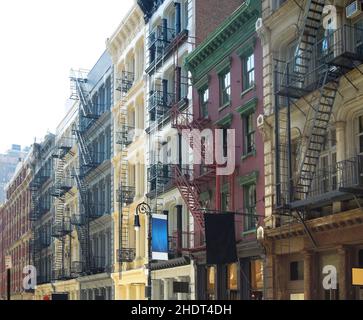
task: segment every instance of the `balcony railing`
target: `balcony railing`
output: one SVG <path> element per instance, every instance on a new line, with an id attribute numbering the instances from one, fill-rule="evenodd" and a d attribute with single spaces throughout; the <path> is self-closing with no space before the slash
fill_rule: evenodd
<path id="1" fill-rule="evenodd" d="M 51 195 L 54 197 L 61 197 L 71 190 L 73 188 L 74 184 L 74 179 L 69 177 L 65 177 L 56 182 L 51 191 Z"/>
<path id="2" fill-rule="evenodd" d="M 278 61 L 275 67 L 276 79 L 276 91 L 281 95 L 295 98 L 299 98 L 317 89 L 322 85 L 326 71 L 329 70 L 330 72 L 326 82 L 327 83 L 339 77 L 343 74 L 363 63 L 363 30 L 354 26 L 344 26 L 336 30 L 332 30 L 328 35 L 317 41 L 313 47 L 309 63 L 305 59 L 295 58 L 286 62 L 282 61 Z"/>
<path id="3" fill-rule="evenodd" d="M 70 219 L 66 219 L 66 220 L 62 222 L 55 222 L 52 226 L 52 231 L 51 236 L 55 238 L 60 238 L 66 235 L 71 233 L 72 229 L 71 226 Z"/>
<path id="4" fill-rule="evenodd" d="M 92 256 L 91 259 L 91 263 L 90 268 L 91 273 L 96 274 L 102 273 L 111 272 L 111 266 L 107 264 L 106 257 L 102 256 Z"/>
<path id="5" fill-rule="evenodd" d="M 196 231 L 197 232 L 174 231 L 169 239 L 169 252 L 175 255 L 180 255 L 183 253 L 192 251 L 199 250 L 205 247 L 205 238 L 202 232 Z"/>
<path id="6" fill-rule="evenodd" d="M 175 100 L 175 95 L 172 93 L 164 93 L 161 91 L 153 91 L 155 92 L 151 92 L 149 99 L 149 107 L 150 121 L 155 122 L 153 121 L 159 122 L 164 119 L 171 115 L 171 109 Z"/>
<path id="7" fill-rule="evenodd" d="M 136 250 L 133 248 L 123 248 L 117 250 L 117 254 L 118 262 L 123 262 L 130 263 L 134 261 L 136 257 Z"/>
<path id="8" fill-rule="evenodd" d="M 133 85 L 135 80 L 135 74 L 131 72 L 123 71 L 122 71 L 120 80 L 119 78 L 118 81 L 118 83 L 117 90 L 121 92 L 121 93 L 125 95 L 129 92 Z"/>
<path id="9" fill-rule="evenodd" d="M 53 270 L 52 273 L 52 277 L 53 281 L 55 281 L 68 280 L 72 278 L 71 275 L 70 271 L 65 269 L 59 269 L 57 270 Z"/>
<path id="10" fill-rule="evenodd" d="M 149 52 L 148 66 L 145 72 L 149 73 L 154 65 L 163 60 L 162 59 L 170 54 L 175 43 L 187 39 L 188 35 L 188 30 L 181 30 L 179 34 L 176 29 L 172 28 L 162 25 L 158 25 L 151 31 L 148 40 L 148 54 Z"/>
<path id="11" fill-rule="evenodd" d="M 120 204 L 121 203 L 128 205 L 132 203 L 134 201 L 136 193 L 136 188 L 131 186 L 121 186 L 119 190 L 118 191 L 118 196 L 117 200 Z"/>
<path id="12" fill-rule="evenodd" d="M 148 170 L 149 192 L 150 193 L 156 192 L 160 192 L 162 190 L 172 186 L 174 181 L 173 172 L 173 165 L 163 164 L 156 164 L 149 167 Z"/>
<path id="13" fill-rule="evenodd" d="M 130 126 L 122 126 L 121 131 L 116 133 L 116 143 L 122 146 L 123 147 L 127 147 L 131 144 L 133 143 L 135 136 L 135 128 Z"/>
<path id="14" fill-rule="evenodd" d="M 104 203 L 98 203 L 87 203 L 86 209 L 87 207 L 88 216 L 90 220 L 94 220 L 106 214 L 110 213 L 110 206 L 108 206 Z"/>
<path id="15" fill-rule="evenodd" d="M 305 193 L 300 190 L 296 190 L 295 195 L 295 199 L 297 199 L 297 205 L 302 204 L 313 204 L 315 199 L 317 203 L 322 203 L 325 201 L 334 201 L 334 199 L 338 199 L 348 194 L 363 193 L 363 155 L 359 155 L 350 159 L 339 162 L 332 166 L 318 169 L 315 174 L 307 197 L 303 198 Z"/>

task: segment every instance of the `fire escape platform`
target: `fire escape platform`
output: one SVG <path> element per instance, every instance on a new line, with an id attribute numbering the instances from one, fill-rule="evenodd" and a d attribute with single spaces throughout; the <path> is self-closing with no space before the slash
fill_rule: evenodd
<path id="1" fill-rule="evenodd" d="M 353 195 L 359 196 L 363 196 L 363 186 L 359 186 L 353 187 L 346 188 L 339 188 L 338 190 L 332 191 L 319 195 L 307 198 L 307 199 L 295 201 L 291 203 L 290 207 L 291 209 L 308 208 L 312 209 L 316 208 L 320 208 L 327 205 L 331 204 L 334 202 L 351 200 L 354 198 Z"/>

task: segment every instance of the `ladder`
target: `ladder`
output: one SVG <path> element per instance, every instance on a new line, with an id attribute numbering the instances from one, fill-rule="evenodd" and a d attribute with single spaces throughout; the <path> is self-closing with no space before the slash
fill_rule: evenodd
<path id="1" fill-rule="evenodd" d="M 73 171 L 73 175 L 76 181 L 77 187 L 79 191 L 79 197 L 80 195 L 79 204 L 79 216 L 73 219 L 72 220 L 72 224 L 75 226 L 80 246 L 80 259 L 82 263 L 80 272 L 85 272 L 89 270 L 91 265 L 90 249 L 89 232 L 90 211 L 88 205 L 87 187 L 82 179 L 75 169 Z"/>
<path id="2" fill-rule="evenodd" d="M 313 181 L 320 156 L 324 146 L 327 132 L 332 113 L 335 100 L 339 85 L 339 79 L 337 79 L 334 72 L 328 67 L 324 72 L 321 78 L 321 87 L 319 91 L 319 102 L 315 109 L 312 124 L 308 129 L 308 141 L 305 150 L 303 150 L 303 158 L 300 166 L 299 175 L 297 180 L 296 189 L 297 194 L 305 198 L 309 193 Z"/>
<path id="3" fill-rule="evenodd" d="M 298 76 L 302 79 L 308 74 L 311 60 L 312 60 L 314 52 L 314 47 L 317 41 L 318 33 L 322 21 L 323 15 L 323 11 L 326 1 L 324 0 L 307 0 L 304 14 L 300 16 L 298 24 L 300 28 L 299 32 L 299 36 L 298 43 L 294 59 L 294 68 L 293 73 Z M 305 81 L 301 79 L 302 83 Z"/>
<path id="4" fill-rule="evenodd" d="M 183 174 L 183 170 L 177 165 L 174 166 L 175 181 L 176 185 L 180 192 L 184 201 L 187 205 L 195 220 L 200 230 L 204 233 L 204 228 L 205 224 L 203 212 L 199 199 L 200 190 L 199 187 L 190 176 L 189 172 Z"/>

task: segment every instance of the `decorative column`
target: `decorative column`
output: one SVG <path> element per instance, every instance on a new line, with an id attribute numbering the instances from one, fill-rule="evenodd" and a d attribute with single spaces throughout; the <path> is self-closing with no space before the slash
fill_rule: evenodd
<path id="1" fill-rule="evenodd" d="M 345 131 L 346 123 L 342 121 L 337 121 L 336 123 L 335 121 L 336 133 L 336 137 L 337 143 L 336 147 L 337 151 L 337 162 L 339 162 L 345 160 L 346 160 L 346 156 L 345 152 L 346 148 L 345 137 Z"/>
<path id="2" fill-rule="evenodd" d="M 172 279 L 166 279 L 162 280 L 164 281 L 164 300 L 170 300 L 172 293 Z"/>
<path id="3" fill-rule="evenodd" d="M 314 252 L 310 251 L 305 251 L 304 254 L 304 299 L 307 300 L 312 300 L 316 299 L 316 297 L 317 293 L 316 284 L 318 280 L 316 277 L 316 255 Z"/>
<path id="4" fill-rule="evenodd" d="M 131 300 L 131 286 L 132 285 L 128 284 L 126 286 L 125 284 L 126 292 L 126 300 Z"/>
<path id="5" fill-rule="evenodd" d="M 348 300 L 353 298 L 354 292 L 352 285 L 352 268 L 353 264 L 352 253 L 352 249 L 347 246 L 340 246 L 337 251 L 339 256 L 338 284 L 339 286 L 339 300 Z"/>

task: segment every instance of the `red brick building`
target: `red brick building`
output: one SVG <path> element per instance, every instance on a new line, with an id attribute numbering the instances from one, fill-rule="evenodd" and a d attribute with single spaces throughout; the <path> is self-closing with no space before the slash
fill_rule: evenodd
<path id="1" fill-rule="evenodd" d="M 11 299 L 17 300 L 30 299 L 31 295 L 23 291 L 23 268 L 30 264 L 30 254 L 29 245 L 31 237 L 29 214 L 31 207 L 31 198 L 29 190 L 29 184 L 31 180 L 31 173 L 28 157 L 24 162 L 20 162 L 13 177 L 6 188 L 6 193 L 7 199 L 5 203 L 0 209 L 0 298 L 5 299 L 7 294 L 7 272 L 5 269 L 5 256 L 9 254 L 12 258 L 11 281 Z"/>
<path id="2" fill-rule="evenodd" d="M 210 175 L 207 166 L 195 167 L 197 180 L 201 181 L 199 198 L 203 208 L 219 212 L 234 212 L 237 244 L 238 261 L 234 264 L 213 266 L 206 264 L 206 252 L 202 251 L 194 254 L 197 270 L 197 299 L 239 299 L 246 300 L 263 298 L 263 251 L 256 239 L 256 228 L 263 223 L 264 211 L 264 155 L 263 138 L 257 129 L 257 119 L 263 112 L 262 47 L 256 36 L 255 26 L 261 12 L 260 3 L 256 1 L 246 1 L 206 39 L 186 60 L 188 69 L 192 73 L 194 93 L 193 100 L 194 127 L 200 129 L 223 129 L 223 153 L 227 154 L 227 129 L 235 129 L 235 170 L 232 175 L 218 177 L 213 171 Z"/>

